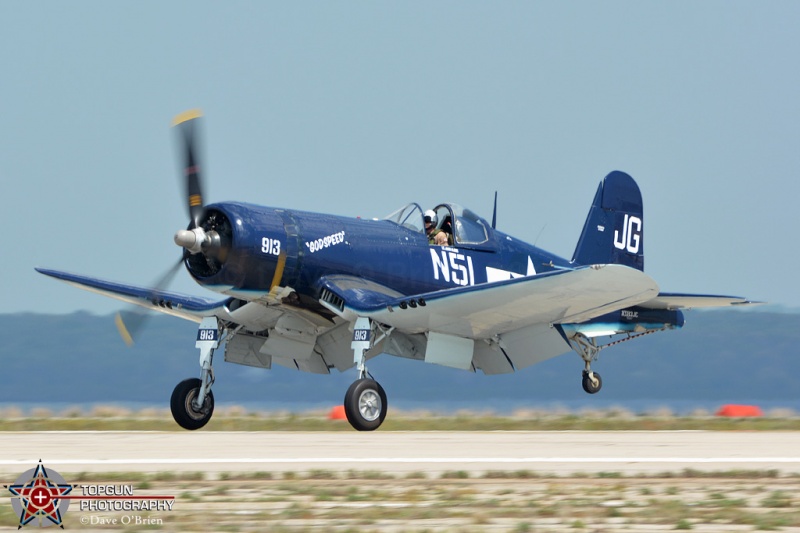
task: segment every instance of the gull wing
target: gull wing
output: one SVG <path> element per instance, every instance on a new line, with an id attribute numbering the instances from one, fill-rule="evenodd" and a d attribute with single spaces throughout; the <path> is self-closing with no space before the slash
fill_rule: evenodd
<path id="1" fill-rule="evenodd" d="M 273 363 L 307 372 L 328 373 L 331 366 L 344 370 L 354 365 L 350 345 L 351 334 L 343 323 L 339 324 L 300 309 L 279 305 L 268 305 L 258 302 L 240 302 L 231 298 L 215 301 L 193 296 L 124 284 L 66 272 L 37 268 L 38 272 L 62 281 L 79 288 L 162 313 L 200 323 L 204 317 L 215 316 L 222 320 L 242 325 L 251 332 L 270 331 L 268 336 L 257 336 L 246 331 L 227 340 L 226 359 L 239 364 L 269 368 Z M 315 350 L 319 340 L 319 349 Z"/>
<path id="2" fill-rule="evenodd" d="M 397 297 L 373 287 L 356 288 L 327 279 L 323 284 L 323 304 L 327 302 L 332 309 L 331 300 L 336 303 L 340 314 L 350 319 L 356 316 L 365 316 L 408 333 L 434 332 L 473 339 L 486 339 L 536 324 L 579 323 L 609 312 L 652 300 L 658 293 L 658 284 L 641 271 L 621 265 L 594 265 L 573 270 L 558 271 L 497 282 L 449 289 L 411 296 Z"/>

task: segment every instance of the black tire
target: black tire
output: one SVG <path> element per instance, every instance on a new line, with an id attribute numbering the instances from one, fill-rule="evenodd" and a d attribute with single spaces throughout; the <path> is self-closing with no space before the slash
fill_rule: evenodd
<path id="1" fill-rule="evenodd" d="M 201 411 L 196 410 L 192 404 L 199 392 L 201 385 L 200 379 L 196 378 L 189 378 L 179 383 L 175 388 L 172 394 L 170 404 L 172 414 L 175 421 L 182 427 L 188 430 L 195 430 L 204 426 L 210 419 L 213 413 L 214 407 L 214 400 L 212 391 L 208 391 Z"/>
<path id="2" fill-rule="evenodd" d="M 602 381 L 601 377 L 598 372 L 593 372 L 593 376 L 597 381 L 596 385 L 589 377 L 589 373 L 584 371 L 582 379 L 582 386 L 585 392 L 590 394 L 594 394 L 598 392 L 602 387 Z"/>
<path id="3" fill-rule="evenodd" d="M 385 419 L 388 406 L 386 394 L 380 384 L 371 379 L 359 379 L 350 386 L 345 394 L 344 405 L 346 417 L 353 428 L 360 431 L 372 431 L 378 428 Z"/>

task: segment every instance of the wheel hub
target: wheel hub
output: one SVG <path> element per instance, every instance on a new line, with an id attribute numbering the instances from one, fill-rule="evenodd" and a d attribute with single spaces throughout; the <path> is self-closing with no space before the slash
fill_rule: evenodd
<path id="1" fill-rule="evenodd" d="M 195 405 L 195 400 L 199 391 L 196 389 L 192 389 L 187 395 L 185 400 L 186 412 L 190 417 L 196 420 L 201 420 L 208 415 L 210 401 L 207 395 L 203 403 L 202 408 L 198 410 Z"/>
<path id="2" fill-rule="evenodd" d="M 358 400 L 359 411 L 362 417 L 367 421 L 371 422 L 379 418 L 381 412 L 382 406 L 381 398 L 377 392 L 373 390 L 366 390 L 360 394 L 359 401 Z"/>

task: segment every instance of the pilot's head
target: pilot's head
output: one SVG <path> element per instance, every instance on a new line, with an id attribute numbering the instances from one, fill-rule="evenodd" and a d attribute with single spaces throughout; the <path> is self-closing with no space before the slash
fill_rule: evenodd
<path id="1" fill-rule="evenodd" d="M 427 210 L 424 214 L 424 220 L 426 232 L 432 231 L 435 227 L 438 221 L 436 213 L 432 210 Z"/>

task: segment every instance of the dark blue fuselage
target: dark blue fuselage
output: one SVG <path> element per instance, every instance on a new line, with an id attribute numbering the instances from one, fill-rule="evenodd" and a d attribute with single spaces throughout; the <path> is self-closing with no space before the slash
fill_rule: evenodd
<path id="1" fill-rule="evenodd" d="M 274 286 L 291 287 L 306 304 L 314 305 L 319 296 L 319 279 L 333 274 L 358 277 L 389 288 L 400 295 L 420 294 L 452 287 L 477 284 L 569 267 L 568 261 L 495 230 L 484 220 L 474 216 L 472 223 L 486 233 L 483 242 L 457 243 L 452 246 L 430 246 L 423 230 L 389 220 L 370 220 L 229 202 L 207 206 L 207 212 L 220 212 L 227 218 L 231 227 L 230 246 L 222 267 L 210 275 L 188 268 L 199 283 L 213 290 L 249 300 L 267 294 Z M 455 216 L 453 222 L 461 228 L 462 222 Z"/>

